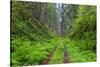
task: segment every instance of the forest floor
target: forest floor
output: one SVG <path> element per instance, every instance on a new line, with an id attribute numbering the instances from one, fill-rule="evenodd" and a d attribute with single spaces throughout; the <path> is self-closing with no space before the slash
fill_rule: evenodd
<path id="1" fill-rule="evenodd" d="M 43 61 L 42 63 L 43 65 L 46 64 L 50 64 L 53 63 L 51 64 L 60 63 L 69 63 L 69 59 L 68 55 L 67 46 L 63 43 L 64 41 L 63 40 L 59 40 L 58 43 L 53 50 L 53 52 L 48 54 L 48 58 Z M 56 56 L 58 55 L 59 56 L 60 53 L 62 56 L 58 57 Z M 59 51 L 60 49 L 64 51 L 61 52 Z M 60 62 L 58 61 L 61 61 L 60 58 L 64 61 Z M 60 47 L 59 45 L 60 42 Z M 57 54 L 55 53 L 59 53 Z M 61 49 L 61 47 L 62 47 L 62 48 Z M 59 48 L 59 49 L 58 50 L 58 48 Z M 54 59 L 54 57 L 55 57 L 55 58 Z M 53 62 L 52 63 L 52 61 L 53 61 Z M 55 62 L 54 63 L 54 61 L 55 61 Z"/>
<path id="2" fill-rule="evenodd" d="M 43 61 L 42 63 L 43 65 L 46 64 L 57 64 L 68 63 L 73 62 L 71 63 L 76 62 L 82 62 L 95 61 L 96 56 L 95 53 L 92 52 L 88 50 L 84 51 L 85 50 L 81 51 L 80 52 L 80 48 L 76 46 L 74 42 L 68 39 L 60 38 L 59 37 L 57 43 L 58 43 L 54 49 L 53 50 L 52 48 L 53 52 L 48 54 L 48 58 Z"/>
<path id="3" fill-rule="evenodd" d="M 41 41 L 40 43 L 40 41 L 35 44 L 37 45 L 29 45 L 30 43 L 30 41 L 21 42 L 23 41 L 17 42 L 20 43 L 20 42 L 26 45 L 24 47 L 23 45 L 19 48 L 22 50 L 17 50 L 18 52 L 14 53 L 18 55 L 17 56 L 13 58 L 19 57 L 18 58 L 22 59 L 23 60 L 23 58 L 20 58 L 20 57 L 24 56 L 24 59 L 30 59 L 28 62 L 23 61 L 23 66 L 24 65 L 29 65 L 24 63 L 28 63 L 29 61 L 33 63 L 30 65 L 39 65 L 54 64 L 60 64 L 69 63 L 84 62 L 92 62 L 96 61 L 96 53 L 90 50 L 81 50 L 77 45 L 77 41 L 76 44 L 73 40 L 63 37 L 55 37 L 50 39 L 48 40 L 50 41 L 45 42 L 47 41 Z"/>

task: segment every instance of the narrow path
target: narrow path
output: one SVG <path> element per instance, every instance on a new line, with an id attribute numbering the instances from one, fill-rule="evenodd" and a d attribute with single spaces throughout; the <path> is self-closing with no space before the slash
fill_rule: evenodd
<path id="1" fill-rule="evenodd" d="M 69 63 L 69 59 L 67 51 L 67 47 L 68 46 L 64 45 L 64 63 Z"/>
<path id="2" fill-rule="evenodd" d="M 51 53 L 47 56 L 49 57 L 43 61 L 42 64 L 48 64 L 52 57 L 57 47 L 58 46 L 56 46 L 53 51 L 53 53 Z"/>
<path id="3" fill-rule="evenodd" d="M 49 64 L 49 62 L 54 54 L 58 46 L 58 44 L 53 50 L 53 52 L 49 54 L 47 59 L 45 59 L 42 63 L 42 65 Z M 64 53 L 63 62 L 65 63 L 69 63 L 69 59 L 67 51 L 67 47 L 68 46 L 64 45 Z"/>

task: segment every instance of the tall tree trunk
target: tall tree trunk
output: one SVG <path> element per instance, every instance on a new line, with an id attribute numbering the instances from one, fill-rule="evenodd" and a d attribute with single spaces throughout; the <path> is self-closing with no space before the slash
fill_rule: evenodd
<path id="1" fill-rule="evenodd" d="M 61 4 L 59 3 L 55 6 L 57 6 L 57 22 L 56 20 L 57 26 L 57 33 L 58 35 L 62 35 L 61 26 L 61 19 L 62 21 L 61 14 Z"/>

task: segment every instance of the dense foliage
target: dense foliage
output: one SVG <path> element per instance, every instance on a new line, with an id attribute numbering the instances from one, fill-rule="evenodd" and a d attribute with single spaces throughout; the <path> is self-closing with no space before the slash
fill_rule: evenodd
<path id="1" fill-rule="evenodd" d="M 69 60 L 69 62 L 85 62 L 96 61 L 96 8 L 95 6 L 85 5 L 77 5 L 65 4 L 47 3 L 33 2 L 15 1 L 11 1 L 11 24 L 11 65 L 15 67 L 16 66 L 30 65 L 34 65 L 43 64 L 43 60 L 44 61 L 49 58 L 47 57 L 51 54 L 53 54 L 49 62 L 49 64 L 64 63 L 63 61 L 64 55 L 64 45 L 68 46 L 67 47 L 66 51 L 68 52 Z"/>
<path id="2" fill-rule="evenodd" d="M 45 58 L 47 58 L 48 52 L 52 51 L 52 49 L 53 49 L 55 45 L 48 44 L 50 43 L 48 42 L 52 43 L 54 41 L 49 40 L 51 37 L 47 31 L 46 32 L 47 28 L 46 27 L 42 27 L 38 20 L 37 20 L 30 14 L 26 14 L 25 15 L 24 10 L 28 9 L 26 8 L 28 7 L 32 4 L 26 5 L 26 3 L 22 2 L 18 2 L 14 1 L 12 4 L 12 24 L 11 22 L 12 26 L 11 30 L 12 34 L 12 39 L 11 37 L 12 42 L 10 43 L 12 43 L 11 48 L 12 52 L 11 50 L 12 54 L 12 64 L 15 65 L 22 65 L 33 64 L 37 64 L 41 63 L 41 61 Z M 33 8 L 36 9 L 38 8 Z M 24 62 L 26 61 L 27 63 Z M 26 13 L 28 13 L 27 11 Z"/>
<path id="3" fill-rule="evenodd" d="M 80 6 L 78 10 L 78 13 L 76 19 L 75 18 L 74 22 L 72 26 L 72 30 L 70 34 L 70 35 L 73 39 L 78 40 L 78 45 L 80 48 L 81 49 L 89 50 L 87 49 L 95 51 L 96 49 L 96 7 L 94 6 Z M 81 46 L 80 44 L 81 42 Z"/>

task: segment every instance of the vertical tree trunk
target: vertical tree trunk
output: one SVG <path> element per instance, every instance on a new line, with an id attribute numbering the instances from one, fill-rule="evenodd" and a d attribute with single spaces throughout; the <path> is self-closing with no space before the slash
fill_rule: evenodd
<path id="1" fill-rule="evenodd" d="M 57 22 L 56 20 L 57 26 L 57 33 L 58 35 L 62 35 L 61 26 L 61 20 L 62 22 L 61 13 L 61 4 L 60 3 L 56 5 L 57 7 Z"/>

